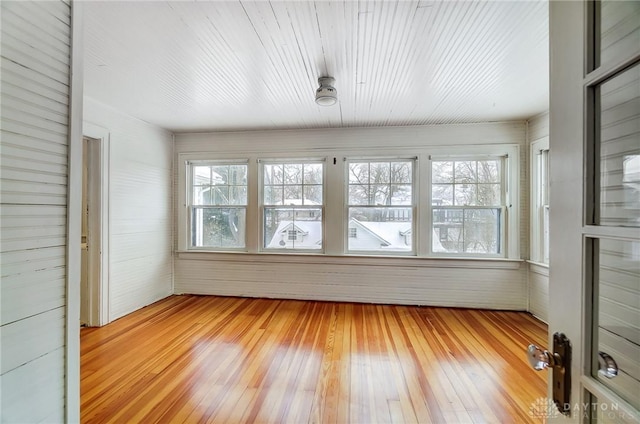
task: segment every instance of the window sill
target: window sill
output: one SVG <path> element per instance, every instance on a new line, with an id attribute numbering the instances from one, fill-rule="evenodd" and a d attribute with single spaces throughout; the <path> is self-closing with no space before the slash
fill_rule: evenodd
<path id="1" fill-rule="evenodd" d="M 336 256 L 313 253 L 281 253 L 263 252 L 259 253 L 237 252 L 178 251 L 176 251 L 178 260 L 196 260 L 247 263 L 280 263 L 284 264 L 299 263 L 334 265 L 353 265 L 431 268 L 459 268 L 482 269 L 497 269 L 518 270 L 525 261 L 521 259 L 489 258 L 434 257 L 399 256 L 381 255 L 358 255 L 352 254 Z"/>

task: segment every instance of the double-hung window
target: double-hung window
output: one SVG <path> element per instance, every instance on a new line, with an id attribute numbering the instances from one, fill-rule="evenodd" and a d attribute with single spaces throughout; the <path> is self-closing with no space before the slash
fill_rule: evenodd
<path id="1" fill-rule="evenodd" d="M 393 159 L 359 160 L 347 160 L 347 214 L 348 218 L 347 233 L 347 251 L 352 252 L 383 253 L 415 253 L 414 232 L 415 200 L 413 183 L 414 175 L 415 159 Z"/>
<path id="2" fill-rule="evenodd" d="M 188 170 L 190 178 L 189 208 L 190 248 L 201 248 L 225 250 L 244 249 L 245 245 L 246 211 L 247 207 L 247 176 L 248 168 L 247 163 L 231 162 L 193 161 L 188 163 Z"/>
<path id="3" fill-rule="evenodd" d="M 324 200 L 323 193 L 324 165 L 323 161 L 299 160 L 301 161 L 261 161 L 262 183 L 262 198 L 261 207 L 262 211 L 263 245 L 264 250 L 322 251 L 323 247 L 324 228 L 323 223 Z"/>
<path id="4" fill-rule="evenodd" d="M 501 157 L 478 158 L 454 158 L 432 159 L 431 164 L 432 253 L 455 254 L 481 256 L 503 256 L 504 248 L 503 228 L 505 205 L 504 175 L 505 159 Z"/>
<path id="5" fill-rule="evenodd" d="M 548 137 L 532 144 L 531 147 L 532 167 L 531 178 L 532 185 L 531 190 L 531 259 L 537 262 L 548 264 L 549 260 L 549 149 Z"/>

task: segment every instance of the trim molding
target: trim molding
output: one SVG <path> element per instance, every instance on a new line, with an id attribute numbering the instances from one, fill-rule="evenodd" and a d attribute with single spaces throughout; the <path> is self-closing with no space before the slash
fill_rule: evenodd
<path id="1" fill-rule="evenodd" d="M 67 252 L 66 265 L 67 269 L 66 292 L 65 373 L 64 379 L 65 389 L 65 422 L 72 423 L 80 421 L 80 295 L 81 249 L 82 155 L 83 77 L 83 29 L 82 2 L 72 2 L 70 6 L 71 20 L 70 40 L 71 44 L 70 85 L 68 170 L 67 203 Z"/>
<path id="2" fill-rule="evenodd" d="M 549 265 L 547 264 L 531 261 L 527 261 L 529 268 L 530 271 L 547 277 L 549 276 Z"/>
<path id="3" fill-rule="evenodd" d="M 520 259 L 488 258 L 441 258 L 370 256 L 347 255 L 335 256 L 326 255 L 306 254 L 251 253 L 239 252 L 210 252 L 176 251 L 177 260 L 194 260 L 243 263 L 280 263 L 285 264 L 298 263 L 340 265 L 358 265 L 392 267 L 437 268 L 497 269 L 519 270 L 525 261 Z"/>
<path id="4" fill-rule="evenodd" d="M 96 318 L 92 310 L 90 316 L 90 325 L 102 326 L 109 323 L 109 309 L 110 302 L 109 297 L 110 263 L 109 257 L 110 251 L 110 189 L 109 185 L 110 177 L 110 134 L 108 129 L 88 122 L 83 122 L 83 136 L 89 138 L 96 140 L 99 144 L 99 151 L 100 197 L 100 206 L 98 219 L 100 227 L 100 271 L 98 279 L 98 288 L 97 293 L 91 293 L 94 300 L 97 296 L 98 314 Z"/>

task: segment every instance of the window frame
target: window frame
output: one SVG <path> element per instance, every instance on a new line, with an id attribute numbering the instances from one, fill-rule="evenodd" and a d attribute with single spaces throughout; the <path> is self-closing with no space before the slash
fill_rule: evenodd
<path id="1" fill-rule="evenodd" d="M 430 256 L 435 257 L 488 258 L 509 258 L 508 246 L 509 242 L 507 223 L 508 225 L 509 193 L 508 181 L 510 176 L 509 159 L 509 153 L 499 153 L 495 154 L 487 153 L 479 153 L 477 154 L 453 154 L 433 155 L 429 156 L 428 175 L 429 180 L 427 201 L 429 205 L 429 226 L 428 230 L 431 237 L 429 237 L 428 250 Z M 481 206 L 473 205 L 463 206 L 453 205 L 449 207 L 434 207 L 432 204 L 433 186 L 434 184 L 432 180 L 433 172 L 433 161 L 472 161 L 477 162 L 483 160 L 500 160 L 501 164 L 500 181 L 500 206 Z M 498 225 L 498 236 L 500 248 L 498 253 L 489 253 L 485 254 L 470 252 L 437 252 L 433 251 L 434 232 L 433 223 L 433 212 L 437 209 L 448 209 L 464 211 L 467 210 L 491 210 L 500 209 L 500 214 Z M 481 183 L 474 183 L 475 186 Z"/>
<path id="2" fill-rule="evenodd" d="M 544 239 L 545 221 L 544 212 L 549 210 L 549 162 L 550 158 L 549 141 L 549 137 L 544 137 L 530 144 L 530 260 L 536 263 L 548 266 L 549 261 L 548 256 L 548 246 L 545 247 Z M 546 166 L 546 175 L 542 175 L 545 171 Z"/>
<path id="3" fill-rule="evenodd" d="M 257 249 L 259 253 L 276 254 L 316 254 L 321 255 L 325 253 L 326 247 L 326 190 L 327 175 L 326 168 L 326 158 L 310 157 L 298 157 L 272 158 L 257 158 L 257 168 L 258 176 L 257 181 L 258 203 L 258 244 Z M 264 205 L 264 165 L 269 165 L 271 164 L 322 164 L 322 204 L 318 206 L 312 205 L 295 205 L 287 209 L 287 205 Z M 321 223 L 322 244 L 320 249 L 275 248 L 270 248 L 266 246 L 265 233 L 265 211 L 271 209 L 279 209 L 306 210 L 314 210 L 319 209 L 322 216 Z M 304 183 L 301 184 L 304 189 Z"/>
<path id="4" fill-rule="evenodd" d="M 186 249 L 189 251 L 204 251 L 227 252 L 246 252 L 247 248 L 248 230 L 247 232 L 249 201 L 249 161 L 246 159 L 189 159 L 184 161 L 186 178 L 185 199 L 186 216 L 184 219 L 186 226 Z M 245 165 L 247 168 L 247 197 L 244 205 L 194 205 L 193 198 L 193 170 L 194 166 L 224 166 Z M 240 247 L 198 246 L 193 246 L 191 242 L 193 236 L 192 232 L 193 218 L 193 211 L 195 207 L 203 209 L 207 208 L 212 209 L 233 208 L 244 209 L 245 213 L 244 232 L 244 246 Z"/>
<path id="5" fill-rule="evenodd" d="M 247 150 L 239 151 L 186 151 L 177 153 L 176 174 L 176 253 L 188 255 L 204 255 L 221 253 L 234 254 L 256 254 L 294 256 L 301 257 L 310 254 L 314 256 L 365 258 L 372 257 L 438 259 L 449 259 L 494 261 L 499 259 L 520 261 L 520 243 L 529 243 L 529 238 L 519 226 L 520 218 L 520 188 L 527 190 L 525 176 L 521 171 L 526 158 L 520 144 L 510 143 L 476 145 L 472 144 L 444 146 L 444 141 L 437 145 L 423 146 L 401 146 L 393 149 L 383 148 L 376 149 L 373 155 L 364 148 L 305 148 L 268 152 Z M 507 157 L 504 173 L 507 183 L 507 195 L 508 207 L 504 216 L 506 223 L 503 227 L 504 255 L 495 257 L 453 254 L 431 254 L 432 239 L 431 182 L 430 158 L 482 156 L 503 156 Z M 348 183 L 345 163 L 348 158 L 352 160 L 397 159 L 416 159 L 413 171 L 413 201 L 415 206 L 413 219 L 412 240 L 414 253 L 409 255 L 402 251 L 400 255 L 391 252 L 348 251 L 348 217 L 347 200 Z M 323 248 L 310 251 L 281 249 L 267 250 L 263 248 L 263 219 L 260 207 L 262 179 L 260 162 L 285 162 L 294 163 L 307 160 L 323 162 Z M 189 231 L 187 201 L 189 181 L 186 164 L 196 160 L 211 162 L 236 162 L 248 164 L 245 249 L 225 250 L 207 248 L 189 249 Z"/>
<path id="6" fill-rule="evenodd" d="M 391 156 L 386 155 L 372 157 L 348 156 L 344 158 L 343 190 L 344 196 L 343 224 L 344 228 L 343 235 L 343 255 L 384 256 L 417 256 L 417 239 L 416 235 L 418 230 L 418 199 L 419 195 L 418 186 L 418 175 L 417 171 L 418 165 L 418 156 Z M 349 205 L 349 164 L 358 162 L 379 163 L 403 162 L 404 161 L 410 162 L 412 167 L 411 172 L 411 205 Z M 404 251 L 392 251 L 349 249 L 350 232 L 349 229 L 349 214 L 350 208 L 389 208 L 398 208 L 411 209 L 412 216 L 411 223 L 411 249 Z"/>

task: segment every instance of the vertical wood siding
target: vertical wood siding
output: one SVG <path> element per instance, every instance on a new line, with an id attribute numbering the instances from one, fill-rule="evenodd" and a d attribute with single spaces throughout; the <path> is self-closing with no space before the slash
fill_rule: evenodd
<path id="1" fill-rule="evenodd" d="M 548 318 L 549 275 L 547 269 L 536 265 L 530 264 L 528 274 L 528 287 L 529 311 L 537 317 L 546 322 Z M 542 138 L 549 136 L 549 114 L 546 112 L 531 119 L 528 124 L 528 142 L 532 143 Z M 525 215 L 529 217 L 528 209 Z"/>
<path id="2" fill-rule="evenodd" d="M 109 320 L 111 321 L 165 297 L 173 293 L 172 227 L 172 191 L 171 187 L 172 171 L 173 139 L 169 132 L 126 115 L 86 97 L 84 103 L 84 120 L 107 129 L 110 135 L 110 189 L 109 280 Z"/>
<path id="3" fill-rule="evenodd" d="M 5 422 L 60 422 L 64 421 L 65 395 L 65 286 L 66 272 L 67 198 L 69 118 L 71 21 L 70 4 L 61 1 L 41 2 L 2 1 L 1 6 L 1 115 L 0 170 L 1 194 L 0 206 L 1 326 L 1 388 L 0 421 Z"/>
<path id="4" fill-rule="evenodd" d="M 177 256 L 175 264 L 175 293 L 181 293 L 260 297 L 450 306 L 521 310 L 527 309 L 526 267 L 516 262 L 488 265 L 484 262 L 419 259 L 400 259 L 362 258 L 351 260 L 345 257 L 321 256 L 307 259 L 293 255 L 278 255 L 277 258 L 259 254 L 235 255 L 208 253 L 185 253 Z M 442 146 L 520 144 L 522 151 L 526 145 L 525 126 L 523 122 L 467 125 L 442 125 L 427 127 L 398 127 L 324 130 L 265 131 L 226 133 L 176 134 L 176 156 L 181 153 L 193 152 L 226 154 L 260 150 L 266 153 L 283 152 L 292 149 L 312 155 L 318 149 L 351 149 L 371 152 L 391 145 L 404 149 Z M 527 229 L 521 229 L 521 240 L 528 240 Z M 525 189 L 520 192 L 521 201 L 529 192 Z M 521 168 L 525 168 L 525 157 L 521 156 Z M 176 168 L 175 182 L 179 181 Z"/>

